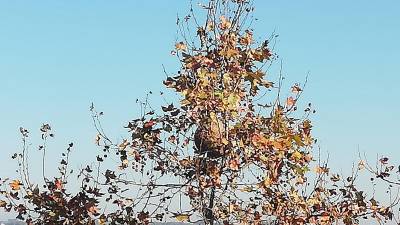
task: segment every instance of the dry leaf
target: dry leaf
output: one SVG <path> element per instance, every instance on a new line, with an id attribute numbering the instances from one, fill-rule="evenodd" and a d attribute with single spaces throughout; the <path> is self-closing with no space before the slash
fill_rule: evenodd
<path id="1" fill-rule="evenodd" d="M 97 134 L 95 138 L 95 141 L 96 145 L 100 146 L 98 145 L 100 145 L 99 141 L 100 143 L 101 135 L 99 134 Z"/>
<path id="2" fill-rule="evenodd" d="M 176 43 L 175 46 L 176 50 L 181 51 L 186 51 L 187 48 L 185 43 L 183 42 L 178 42 L 180 43 Z"/>
<path id="3" fill-rule="evenodd" d="M 155 123 L 155 121 L 151 120 L 147 122 L 145 123 L 144 123 L 143 127 L 146 128 L 151 128 Z"/>
<path id="4" fill-rule="evenodd" d="M 296 84 L 297 85 L 292 86 L 291 89 L 294 94 L 297 94 L 303 90 Z"/>
<path id="5" fill-rule="evenodd" d="M 12 180 L 14 181 L 10 182 L 10 186 L 12 190 L 16 191 L 20 190 L 22 183 L 18 180 Z"/>
<path id="6" fill-rule="evenodd" d="M 237 159 L 231 159 L 229 162 L 229 168 L 234 171 L 240 170 L 239 169 L 239 163 Z"/>
<path id="7" fill-rule="evenodd" d="M 300 160 L 302 158 L 302 154 L 298 151 L 295 151 L 292 155 L 293 158 L 297 160 Z"/>
<path id="8" fill-rule="evenodd" d="M 62 190 L 63 186 L 63 184 L 61 180 L 60 179 L 56 179 L 54 185 L 55 183 L 55 188 L 58 190 Z"/>
<path id="9" fill-rule="evenodd" d="M 322 167 L 318 166 L 315 168 L 315 172 L 319 174 L 323 174 L 324 173 L 328 174 L 329 172 L 329 168 L 325 167 Z"/>
<path id="10" fill-rule="evenodd" d="M 125 150 L 128 145 L 130 144 L 128 140 L 126 139 L 124 139 L 122 143 L 118 146 L 120 151 L 121 151 Z"/>
<path id="11" fill-rule="evenodd" d="M 5 207 L 7 204 L 5 201 L 1 200 L 0 201 L 0 207 Z"/>
<path id="12" fill-rule="evenodd" d="M 293 106 L 294 106 L 294 105 L 296 101 L 293 97 L 288 97 L 286 103 L 287 107 L 290 108 Z"/>
<path id="13" fill-rule="evenodd" d="M 219 27 L 220 29 L 225 30 L 230 28 L 232 24 L 231 23 L 225 16 L 221 16 L 220 19 L 221 23 L 220 21 Z"/>
<path id="14" fill-rule="evenodd" d="M 188 159 L 183 159 L 179 161 L 179 163 L 182 167 L 187 168 L 191 166 L 191 161 Z"/>
<path id="15" fill-rule="evenodd" d="M 177 221 L 182 222 L 189 222 L 190 218 L 190 215 L 188 214 L 174 214 L 174 217 Z"/>

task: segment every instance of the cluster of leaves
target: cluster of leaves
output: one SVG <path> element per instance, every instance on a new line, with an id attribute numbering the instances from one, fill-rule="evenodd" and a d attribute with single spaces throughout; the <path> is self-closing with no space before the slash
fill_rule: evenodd
<path id="1" fill-rule="evenodd" d="M 100 171 L 100 165 L 104 163 L 111 145 L 103 145 L 105 154 L 96 156 L 97 165 L 88 165 L 81 169 L 77 175 L 78 181 L 70 176 L 75 174 L 69 167 L 70 157 L 74 144 L 70 142 L 59 163 L 58 174 L 55 178 L 50 178 L 46 175 L 45 166 L 48 137 L 54 137 L 50 125 L 44 124 L 40 129 L 43 142 L 38 148 L 42 155 L 42 172 L 43 179 L 42 184 L 31 182 L 31 173 L 28 161 L 29 155 L 29 131 L 20 127 L 23 144 L 22 153 L 16 153 L 11 157 L 18 162 L 19 167 L 17 171 L 20 175 L 20 179 L 0 179 L 0 207 L 7 212 L 17 212 L 16 218 L 22 220 L 31 225 L 46 224 L 50 225 L 55 224 L 110 224 L 149 224 L 150 220 L 149 212 L 144 210 L 136 211 L 142 201 L 146 201 L 155 196 L 150 193 L 152 188 L 144 183 L 139 184 L 147 188 L 134 199 L 130 197 L 124 197 L 120 195 L 128 190 L 123 187 L 139 185 L 130 183 L 120 178 L 115 171 L 110 170 Z M 163 212 L 155 216 L 158 220 L 162 220 Z M 99 146 L 101 138 L 98 134 L 96 142 Z M 147 204 L 154 204 L 148 202 L 141 207 L 147 209 Z M 123 149 L 121 143 L 116 149 Z M 110 207 L 110 211 L 105 211 L 106 207 Z M 76 188 L 72 186 L 77 184 L 81 184 Z M 68 187 L 68 182 L 72 183 Z M 169 199 L 164 197 L 164 201 Z"/>
<path id="2" fill-rule="evenodd" d="M 88 185 L 89 179 L 83 179 L 81 189 L 75 194 L 68 193 L 65 187 L 68 176 L 73 172 L 68 170 L 69 156 L 74 143 L 70 143 L 60 163 L 59 172 L 59 176 L 52 179 L 47 178 L 44 173 L 44 166 L 43 169 L 43 186 L 39 187 L 39 185 L 31 183 L 29 169 L 27 160 L 28 158 L 28 147 L 27 140 L 29 132 L 25 128 L 20 128 L 21 133 L 24 146 L 22 153 L 13 155 L 12 158 L 18 160 L 19 166 L 20 179 L 11 181 L 7 179 L 2 180 L 1 185 L 4 189 L 1 192 L 5 199 L 0 201 L 0 206 L 9 212 L 13 209 L 18 213 L 17 218 L 25 220 L 29 224 L 70 224 L 70 222 L 74 224 L 94 224 L 93 218 L 98 215 L 97 209 L 98 199 L 101 195 L 96 188 L 93 188 Z M 53 137 L 50 125 L 44 124 L 40 129 L 43 145 L 39 146 L 38 151 L 41 151 L 44 158 L 46 153 L 46 142 L 48 137 Z"/>
<path id="3" fill-rule="evenodd" d="M 208 5 L 200 5 L 207 12 L 204 23 L 199 24 L 193 9 L 182 21 L 177 20 L 183 41 L 177 41 L 173 54 L 178 57 L 181 67 L 175 75 L 169 75 L 164 82 L 165 86 L 181 96 L 179 104 L 168 103 L 158 111 L 149 106 L 148 101 L 142 102 L 142 116 L 127 123 L 126 129 L 130 132 L 130 137 L 120 142 L 112 142 L 102 128 L 99 119 L 102 113 L 97 113 L 92 106 L 94 124 L 98 132 L 95 140 L 105 153 L 97 156 L 97 172 L 88 166 L 79 173 L 82 183 L 77 195 L 66 192 L 68 157 L 73 144 L 70 144 L 61 162 L 59 178 L 47 179 L 43 171 L 44 183 L 43 189 L 30 184 L 25 152 L 15 156 L 20 162 L 21 180 L 2 180 L 2 186 L 8 186 L 8 190 L 1 190 L 6 199 L 0 201 L 0 206 L 8 211 L 13 209 L 18 212 L 18 217 L 32 224 L 93 224 L 95 219 L 101 223 L 122 224 L 148 224 L 155 221 L 175 220 L 190 222 L 201 220 L 208 224 L 261 224 L 272 220 L 279 224 L 330 224 L 341 221 L 345 224 L 357 224 L 360 218 L 374 217 L 379 221 L 392 220 L 392 206 L 382 206 L 373 198 L 367 200 L 366 194 L 355 186 L 359 168 L 355 169 L 348 178 L 330 172 L 326 163 L 314 160 L 312 150 L 316 141 L 312 135 L 312 124 L 309 117 L 313 110 L 310 103 L 301 113 L 297 105 L 304 87 L 299 84 L 292 85 L 288 98 L 281 100 L 282 76 L 275 85 L 267 76 L 267 69 L 276 56 L 272 52 L 269 40 L 256 42 L 248 21 L 254 9 L 248 0 L 211 0 Z M 99 170 L 101 165 L 112 151 L 119 158 L 119 165 L 115 170 L 108 168 L 104 171 Z M 41 128 L 42 139 L 47 140 L 51 126 L 46 125 Z M 197 29 L 191 35 L 189 21 L 193 21 Z M 273 101 L 260 103 L 267 93 Z M 102 204 L 104 209 L 110 204 L 109 211 L 99 212 Z M 21 129 L 25 147 L 26 130 Z M 386 173 L 379 173 L 380 178 L 386 179 Z M 45 155 L 45 144 L 39 148 Z"/>
<path id="4" fill-rule="evenodd" d="M 313 184 L 308 180 L 313 158 L 310 151 L 315 140 L 311 135 L 312 126 L 308 116 L 312 110 L 311 105 L 304 110 L 304 115 L 295 118 L 296 104 L 303 88 L 296 84 L 292 88 L 292 94 L 282 103 L 278 94 L 275 101 L 268 105 L 255 104 L 261 90 L 281 90 L 281 86 L 268 81 L 263 67 L 274 57 L 266 41 L 259 44 L 255 43 L 252 30 L 243 28 L 246 24 L 244 20 L 253 9 L 247 1 L 211 1 L 209 5 L 204 7 L 208 12 L 205 24 L 198 27 L 196 34 L 198 41 L 182 41 L 176 43 L 174 52 L 178 57 L 182 66 L 175 76 L 170 76 L 163 82 L 167 87 L 182 95 L 179 109 L 169 105 L 163 107 L 164 115 L 158 116 L 151 115 L 135 121 L 128 126 L 133 135 L 130 144 L 131 150 L 146 162 L 154 158 L 161 173 L 181 177 L 187 187 L 183 192 L 190 199 L 191 205 L 190 214 L 199 213 L 209 224 L 216 220 L 221 221 L 225 224 L 257 224 L 272 218 L 282 224 L 328 224 L 339 221 L 349 224 L 357 223 L 359 218 L 369 214 L 381 219 L 391 219 L 392 215 L 389 207 L 378 206 L 375 200 L 368 201 L 363 191 L 358 190 L 354 185 L 355 175 L 344 179 L 335 174 L 330 176 L 328 165 L 316 165 L 315 170 L 317 177 Z M 194 39 L 187 38 L 184 33 L 183 40 Z M 190 15 L 184 21 L 190 20 Z M 166 148 L 165 141 L 169 143 Z"/>

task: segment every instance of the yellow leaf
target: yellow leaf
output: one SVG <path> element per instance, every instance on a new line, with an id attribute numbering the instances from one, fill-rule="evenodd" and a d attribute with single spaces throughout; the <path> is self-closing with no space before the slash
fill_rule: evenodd
<path id="1" fill-rule="evenodd" d="M 214 30 L 214 23 L 211 21 L 210 20 L 207 24 L 206 29 L 207 27 L 207 31 L 211 31 Z"/>
<path id="2" fill-rule="evenodd" d="M 127 159 L 124 159 L 122 162 L 123 167 L 124 166 L 128 166 L 129 162 Z"/>
<path id="3" fill-rule="evenodd" d="M 238 95 L 232 93 L 232 94 L 229 95 L 227 100 L 228 106 L 229 109 L 233 110 L 237 109 L 237 105 L 238 105 L 240 99 L 239 99 Z"/>
<path id="4" fill-rule="evenodd" d="M 198 98 L 200 99 L 204 99 L 204 100 L 209 98 L 209 94 L 203 91 L 201 93 L 200 91 L 197 95 Z"/>
<path id="5" fill-rule="evenodd" d="M 321 201 L 316 198 L 309 198 L 307 201 L 308 204 L 312 206 L 321 203 L 319 202 Z"/>
<path id="6" fill-rule="evenodd" d="M 100 133 L 99 135 L 98 133 L 95 138 L 95 141 L 96 145 L 100 145 L 100 142 L 99 144 L 101 137 Z"/>
<path id="7" fill-rule="evenodd" d="M 175 46 L 176 50 L 185 51 L 186 51 L 187 48 L 185 43 L 183 42 L 178 42 L 180 43 L 176 43 Z"/>
<path id="8" fill-rule="evenodd" d="M 223 76 L 223 82 L 225 86 L 229 86 L 229 84 L 232 80 L 229 73 L 225 73 Z"/>
<path id="9" fill-rule="evenodd" d="M 245 146 L 244 143 L 242 139 L 240 139 L 239 143 L 239 147 L 242 148 L 246 147 Z"/>
<path id="10" fill-rule="evenodd" d="M 261 158 L 259 159 L 265 163 L 269 162 L 268 161 L 268 157 L 264 156 L 266 155 L 262 155 L 258 158 Z"/>
<path id="11" fill-rule="evenodd" d="M 298 146 L 303 146 L 304 145 L 302 141 L 302 138 L 298 135 L 294 135 L 293 138 Z"/>
<path id="12" fill-rule="evenodd" d="M 102 216 L 99 220 L 99 224 L 101 225 L 105 225 L 107 221 L 107 219 L 103 217 Z"/>
<path id="13" fill-rule="evenodd" d="M 273 183 L 271 179 L 268 177 L 266 177 L 263 182 L 264 187 L 268 187 Z"/>
<path id="14" fill-rule="evenodd" d="M 211 77 L 210 74 L 208 74 L 206 70 L 200 70 L 202 71 L 198 74 L 199 80 L 200 81 L 202 86 L 204 86 L 204 87 L 209 85 L 210 84 L 209 77 Z"/>
<path id="15" fill-rule="evenodd" d="M 175 214 L 174 217 L 177 221 L 182 222 L 188 222 L 190 218 L 190 215 L 188 214 Z"/>
<path id="16" fill-rule="evenodd" d="M 216 122 L 217 120 L 217 118 L 215 112 L 210 112 L 210 117 L 213 122 Z"/>
<path id="17" fill-rule="evenodd" d="M 233 212 L 235 208 L 236 208 L 234 204 L 230 203 L 229 206 L 229 212 Z"/>
<path id="18" fill-rule="evenodd" d="M 292 191 L 289 195 L 295 202 L 299 202 L 300 201 L 300 197 L 296 191 Z"/>
<path id="19" fill-rule="evenodd" d="M 182 99 L 184 100 L 180 100 L 182 101 L 180 102 L 182 106 L 183 106 L 187 105 L 191 103 L 189 100 L 185 99 Z"/>
<path id="20" fill-rule="evenodd" d="M 241 189 L 240 190 L 240 191 L 245 192 L 252 192 L 253 191 L 253 187 L 249 186 L 246 186 Z"/>
<path id="21" fill-rule="evenodd" d="M 300 160 L 302 158 L 302 154 L 298 151 L 295 151 L 292 155 L 293 158 L 297 160 Z"/>

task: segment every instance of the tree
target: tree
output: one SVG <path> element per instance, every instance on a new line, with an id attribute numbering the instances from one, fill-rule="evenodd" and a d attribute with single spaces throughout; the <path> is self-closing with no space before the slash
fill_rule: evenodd
<path id="1" fill-rule="evenodd" d="M 392 205 L 382 207 L 374 198 L 367 200 L 365 193 L 355 186 L 358 168 L 347 179 L 330 172 L 327 163 L 313 157 L 315 140 L 312 134 L 312 124 L 309 117 L 313 110 L 310 104 L 302 111 L 297 104 L 305 85 L 294 84 L 288 98 L 282 100 L 282 76 L 274 83 L 266 78 L 267 67 L 277 57 L 268 46 L 275 36 L 259 43 L 254 40 L 251 26 L 252 2 L 245 0 L 210 0 L 209 4 L 200 6 L 206 13 L 203 23 L 192 7 L 187 16 L 177 21 L 181 41 L 177 41 L 172 52 L 182 65 L 175 75 L 167 75 L 164 85 L 182 96 L 178 103 L 170 103 L 157 110 L 150 106 L 148 99 L 141 103 L 143 115 L 128 122 L 126 127 L 131 136 L 120 143 L 114 143 L 101 127 L 101 116 L 92 105 L 93 121 L 97 131 L 96 142 L 105 153 L 95 157 L 99 164 L 97 168 L 87 166 L 77 175 L 82 180 L 79 192 L 72 194 L 65 189 L 68 176 L 68 156 L 74 144 L 69 145 L 60 164 L 60 176 L 53 179 L 47 178 L 44 173 L 44 186 L 40 188 L 30 182 L 25 147 L 22 153 L 14 156 L 20 163 L 21 179 L 3 181 L 3 194 L 6 198 L 0 202 L 0 206 L 9 211 L 14 210 L 18 212 L 18 217 L 32 224 L 93 224 L 96 219 L 101 223 L 120 224 L 146 224 L 167 219 L 190 222 L 202 221 L 206 224 L 261 224 L 269 222 L 279 224 L 330 224 L 340 221 L 346 224 L 357 224 L 360 218 L 376 218 L 379 222 L 392 219 Z M 100 166 L 110 154 L 119 157 L 120 162 L 117 169 L 108 168 L 102 171 Z M 50 135 L 51 127 L 46 124 L 41 128 L 42 138 L 45 142 Z M 24 144 L 29 132 L 21 128 Z M 39 149 L 45 154 L 46 148 L 44 143 Z M 99 210 L 106 207 L 109 211 Z"/>

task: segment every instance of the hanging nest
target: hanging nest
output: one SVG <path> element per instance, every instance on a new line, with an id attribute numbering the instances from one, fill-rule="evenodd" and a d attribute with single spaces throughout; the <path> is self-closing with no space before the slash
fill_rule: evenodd
<path id="1" fill-rule="evenodd" d="M 218 120 L 211 121 L 213 122 L 198 125 L 200 126 L 195 131 L 194 137 L 195 147 L 196 145 L 195 153 L 200 154 L 206 154 L 208 158 L 218 158 L 224 155 L 224 146 L 222 140 L 225 135 L 225 130 L 222 122 Z"/>

